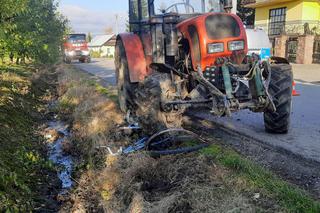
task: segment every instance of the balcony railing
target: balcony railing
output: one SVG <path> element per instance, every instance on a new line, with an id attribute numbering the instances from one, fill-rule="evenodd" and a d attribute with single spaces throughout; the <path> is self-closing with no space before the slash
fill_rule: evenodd
<path id="1" fill-rule="evenodd" d="M 256 0 L 242 0 L 241 4 L 243 5 L 252 4 L 256 3 Z"/>
<path id="2" fill-rule="evenodd" d="M 285 24 L 279 32 L 281 32 L 281 34 L 293 35 L 297 35 L 310 34 L 320 35 L 320 21 L 304 21 L 300 20 L 298 21 L 293 21 L 285 22 Z M 270 36 L 278 36 L 276 35 L 270 35 L 269 29 L 269 25 L 267 24 L 261 24 L 259 25 L 255 25 L 255 27 L 264 29 Z"/>

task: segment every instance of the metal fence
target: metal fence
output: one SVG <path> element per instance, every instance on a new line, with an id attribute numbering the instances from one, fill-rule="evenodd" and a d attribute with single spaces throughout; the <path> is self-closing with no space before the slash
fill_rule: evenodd
<path id="1" fill-rule="evenodd" d="M 317 63 L 320 64 L 320 36 L 316 36 L 314 42 L 313 58 L 313 63 Z"/>
<path id="2" fill-rule="evenodd" d="M 320 35 L 320 21 L 316 20 L 299 20 L 295 21 L 289 21 L 285 22 L 285 24 L 279 35 L 281 34 L 294 35 L 312 34 L 316 35 Z M 265 31 L 269 33 L 269 23 L 265 24 L 255 25 L 255 27 L 264 29 Z"/>

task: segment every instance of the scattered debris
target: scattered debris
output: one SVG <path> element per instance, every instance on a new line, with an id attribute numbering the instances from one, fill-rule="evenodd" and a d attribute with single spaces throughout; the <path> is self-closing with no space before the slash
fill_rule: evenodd
<path id="1" fill-rule="evenodd" d="M 132 124 L 126 127 L 120 127 L 119 130 L 139 130 L 142 128 L 136 123 L 134 124 Z"/>
<path id="2" fill-rule="evenodd" d="M 256 201 L 257 200 L 260 198 L 260 193 L 255 193 L 253 197 Z"/>
<path id="3" fill-rule="evenodd" d="M 114 156 L 124 154 L 129 154 L 137 151 L 144 150 L 150 151 L 151 155 L 166 155 L 193 152 L 208 146 L 209 144 L 197 134 L 185 129 L 174 129 L 167 129 L 159 132 L 149 137 L 144 137 L 135 142 L 134 144 L 122 150 L 122 146 L 117 152 L 113 152 L 110 147 L 106 146 L 101 146 L 97 147 L 98 149 L 103 148 L 107 149 L 110 155 Z M 189 140 L 194 139 L 201 142 L 201 144 L 196 144 L 180 147 L 176 144 Z M 121 127 L 120 130 L 124 130 L 133 129 L 133 130 L 140 129 L 139 125 L 135 124 L 127 127 Z"/>
<path id="4" fill-rule="evenodd" d="M 124 150 L 123 151 L 122 153 L 124 154 L 128 154 L 133 152 L 138 151 L 145 149 L 145 145 L 147 140 L 148 142 L 148 137 L 145 137 L 141 139 L 136 142 L 131 146 L 130 146 Z"/>
<path id="5" fill-rule="evenodd" d="M 49 129 L 48 127 L 45 131 L 45 135 L 44 136 L 47 141 L 48 142 L 52 143 L 53 142 L 59 139 L 59 138 L 64 136 L 63 132 L 59 131 L 56 130 L 49 127 Z"/>
<path id="6" fill-rule="evenodd" d="M 136 123 L 134 124 L 132 124 L 126 127 L 120 127 L 119 130 L 124 132 L 124 134 L 129 135 L 133 133 L 134 132 L 140 131 L 142 128 Z"/>

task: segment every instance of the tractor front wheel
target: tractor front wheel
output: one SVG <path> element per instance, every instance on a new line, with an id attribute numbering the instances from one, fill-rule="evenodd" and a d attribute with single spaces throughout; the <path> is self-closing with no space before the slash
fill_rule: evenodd
<path id="1" fill-rule="evenodd" d="M 276 108 L 276 112 L 265 111 L 264 118 L 265 128 L 267 132 L 272 133 L 276 133 L 280 134 L 287 133 L 289 129 L 290 119 L 292 104 L 292 86 L 293 78 L 292 69 L 291 65 L 287 64 L 276 64 L 271 66 L 271 80 L 269 86 L 269 93 L 273 100 L 274 104 Z"/>
<path id="2" fill-rule="evenodd" d="M 163 110 L 162 103 L 176 100 L 177 96 L 177 92 L 169 74 L 163 73 L 154 72 L 147 77 L 143 83 L 139 85 L 136 98 L 137 108 L 135 113 L 140 124 L 146 132 L 153 133 L 164 129 L 171 128 L 181 128 L 183 116 L 184 109 L 180 107 L 174 108 L 176 109 Z"/>

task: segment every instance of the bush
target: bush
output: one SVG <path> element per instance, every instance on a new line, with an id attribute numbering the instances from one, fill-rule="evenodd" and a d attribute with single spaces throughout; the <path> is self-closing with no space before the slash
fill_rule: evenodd
<path id="1" fill-rule="evenodd" d="M 101 58 L 101 53 L 98 51 L 91 51 L 91 57 L 94 58 Z"/>

